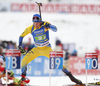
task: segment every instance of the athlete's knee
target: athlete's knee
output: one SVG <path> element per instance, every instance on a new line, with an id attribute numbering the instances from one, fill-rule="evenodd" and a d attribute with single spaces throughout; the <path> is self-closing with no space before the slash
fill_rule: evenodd
<path id="1" fill-rule="evenodd" d="M 65 65 L 63 65 L 63 69 L 66 69 Z"/>
<path id="2" fill-rule="evenodd" d="M 25 63 L 21 63 L 21 68 L 23 68 L 28 64 Z"/>

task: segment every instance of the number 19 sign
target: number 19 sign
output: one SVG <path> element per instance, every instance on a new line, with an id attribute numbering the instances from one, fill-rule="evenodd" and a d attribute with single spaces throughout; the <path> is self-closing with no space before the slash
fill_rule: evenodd
<path id="1" fill-rule="evenodd" d="M 85 56 L 86 59 L 85 60 L 86 65 L 86 69 L 98 69 L 98 57 L 97 53 L 86 53 Z"/>
<path id="2" fill-rule="evenodd" d="M 6 50 L 6 69 L 20 69 L 20 62 L 21 64 L 20 60 L 21 62 L 20 57 L 21 55 L 20 50 L 14 49 L 8 49 L 10 50 Z"/>
<path id="3" fill-rule="evenodd" d="M 63 69 L 63 51 L 51 51 L 50 54 L 50 69 Z"/>

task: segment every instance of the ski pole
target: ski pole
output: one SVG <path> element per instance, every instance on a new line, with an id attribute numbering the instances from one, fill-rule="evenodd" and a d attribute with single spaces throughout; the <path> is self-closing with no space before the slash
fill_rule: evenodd
<path id="1" fill-rule="evenodd" d="M 42 3 L 35 2 L 38 4 L 39 8 L 39 13 L 42 21 L 41 11 L 40 6 L 42 6 Z"/>

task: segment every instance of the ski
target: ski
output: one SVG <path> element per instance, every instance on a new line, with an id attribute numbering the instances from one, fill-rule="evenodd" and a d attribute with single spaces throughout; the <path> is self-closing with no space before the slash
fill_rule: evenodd
<path id="1" fill-rule="evenodd" d="M 100 86 L 100 82 L 95 82 L 97 83 L 87 83 L 87 86 Z M 65 86 L 86 86 L 86 83 L 82 84 L 84 85 L 74 84 L 76 85 L 72 84 L 73 85 L 69 84 L 71 85 L 62 85 Z"/>

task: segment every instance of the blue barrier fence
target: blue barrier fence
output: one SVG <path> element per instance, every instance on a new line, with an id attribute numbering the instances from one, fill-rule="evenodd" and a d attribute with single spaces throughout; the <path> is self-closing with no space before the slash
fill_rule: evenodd
<path id="1" fill-rule="evenodd" d="M 44 56 L 40 56 L 38 57 L 32 61 L 27 65 L 27 76 L 49 76 L 50 69 L 49 68 L 49 58 L 48 58 Z M 62 70 L 60 69 L 51 69 L 51 76 L 62 76 L 63 74 L 62 75 Z M 17 76 L 21 75 L 21 69 L 12 69 L 14 72 L 16 77 Z M 31 70 L 28 69 L 31 68 Z M 24 57 L 23 55 L 22 58 Z M 11 58 L 11 57 L 10 56 L 10 58 Z M 10 66 L 11 66 L 11 65 L 10 64 Z"/>

